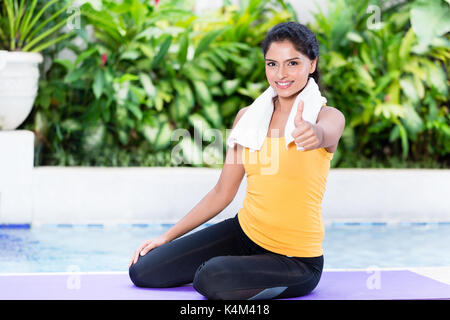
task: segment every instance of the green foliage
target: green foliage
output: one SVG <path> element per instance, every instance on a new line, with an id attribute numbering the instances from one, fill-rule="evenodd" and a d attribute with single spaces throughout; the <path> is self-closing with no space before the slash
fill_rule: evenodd
<path id="1" fill-rule="evenodd" d="M 340 143 L 338 152 L 333 160 L 342 162 L 352 154 L 361 157 L 375 157 L 381 159 L 397 156 L 402 161 L 422 161 L 428 157 L 448 167 L 448 155 L 450 151 L 450 136 L 448 100 L 449 25 L 448 17 L 450 13 L 448 1 L 423 1 L 401 2 L 393 7 L 387 7 L 388 1 L 377 1 L 329 0 L 327 4 L 328 15 L 320 12 L 315 16 L 316 22 L 310 27 L 316 34 L 321 46 L 319 66 L 329 105 L 337 107 L 345 114 L 347 121 L 345 131 Z M 375 5 L 379 12 L 380 21 L 376 21 L 377 10 L 368 10 L 370 5 Z"/>
<path id="2" fill-rule="evenodd" d="M 22 127 L 36 132 L 36 165 L 135 166 L 178 166 L 171 153 L 178 144 L 186 161 L 198 162 L 184 165 L 211 166 L 205 159 L 222 164 L 226 142 L 208 144 L 215 138 L 208 129 L 218 129 L 225 140 L 225 130 L 230 129 L 237 111 L 252 102 L 267 87 L 262 53 L 259 45 L 269 29 L 278 23 L 297 19 L 292 7 L 281 0 L 245 0 L 239 8 L 224 0 L 224 6 L 217 11 L 196 15 L 191 10 L 192 1 L 171 0 L 159 1 L 159 5 L 143 0 L 92 0 L 81 6 L 81 27 L 72 35 L 43 51 L 51 66 L 42 65 L 39 93 L 32 113 Z M 346 128 L 332 162 L 332 167 L 448 167 L 449 142 L 448 77 L 449 48 L 448 27 L 449 6 L 446 0 L 427 1 L 423 0 L 397 2 L 377 0 L 330 0 L 327 4 L 327 15 L 319 11 L 311 28 L 321 42 L 319 63 L 323 89 L 329 105 L 340 109 L 346 116 Z M 190 133 L 179 140 L 172 134 L 180 128 Z M 60 59 L 62 50 L 73 54 L 73 60 Z M 194 141 L 195 135 L 203 137 L 202 147 Z M 65 7 L 58 1 L 59 8 L 54 13 Z"/>
<path id="3" fill-rule="evenodd" d="M 48 70 L 43 70 L 35 108 L 24 126 L 34 131 L 37 137 L 36 165 L 152 165 L 167 166 L 176 165 L 170 153 L 174 146 L 180 142 L 172 137 L 174 130 L 183 128 L 190 134 L 180 143 L 187 166 L 203 151 L 194 141 L 194 134 L 203 134 L 204 154 L 221 165 L 226 142 L 208 146 L 212 137 L 207 129 L 217 129 L 224 133 L 231 125 L 238 110 L 252 102 L 266 85 L 262 52 L 258 46 L 271 26 L 277 23 L 291 19 L 290 8 L 281 1 L 259 0 L 245 1 L 243 7 L 225 6 L 216 11 L 196 16 L 184 1 L 160 1 L 156 8 L 152 2 L 141 0 L 103 0 L 86 2 L 81 8 L 81 28 L 76 30 L 78 43 L 71 39 L 47 52 L 53 63 Z M 62 49 L 71 51 L 76 59 L 62 59 L 57 56 Z M 200 160 L 194 166 L 206 165 Z"/>
<path id="4" fill-rule="evenodd" d="M 0 49 L 12 51 L 39 52 L 73 35 L 70 31 L 55 37 L 63 27 L 76 17 L 76 12 L 71 15 L 66 14 L 70 11 L 72 0 L 68 1 L 53 0 L 49 1 L 27 0 L 4 0 L 0 2 Z"/>

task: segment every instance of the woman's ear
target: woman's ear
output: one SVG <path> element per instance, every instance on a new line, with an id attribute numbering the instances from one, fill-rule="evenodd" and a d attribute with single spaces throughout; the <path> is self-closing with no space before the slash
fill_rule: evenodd
<path id="1" fill-rule="evenodd" d="M 316 66 L 318 59 L 318 57 L 315 58 L 315 59 L 311 61 L 311 64 L 309 72 L 311 74 L 316 70 Z"/>

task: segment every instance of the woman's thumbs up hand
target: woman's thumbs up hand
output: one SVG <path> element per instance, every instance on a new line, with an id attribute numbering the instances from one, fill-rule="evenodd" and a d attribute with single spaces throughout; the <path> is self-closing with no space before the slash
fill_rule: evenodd
<path id="1" fill-rule="evenodd" d="M 295 127 L 291 134 L 297 146 L 301 148 L 300 150 L 306 151 L 315 149 L 319 147 L 322 141 L 323 134 L 319 127 L 303 119 L 304 101 L 300 100 L 297 107 L 297 113 L 294 119 L 294 123 Z"/>

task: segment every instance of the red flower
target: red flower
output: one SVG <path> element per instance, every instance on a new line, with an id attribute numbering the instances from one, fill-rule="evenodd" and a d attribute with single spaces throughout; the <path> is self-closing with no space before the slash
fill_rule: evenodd
<path id="1" fill-rule="evenodd" d="M 155 4 L 158 5 L 159 1 L 160 0 L 155 0 Z"/>
<path id="2" fill-rule="evenodd" d="M 102 53 L 101 60 L 101 65 L 103 68 L 107 60 L 107 56 L 105 52 L 103 55 Z"/>

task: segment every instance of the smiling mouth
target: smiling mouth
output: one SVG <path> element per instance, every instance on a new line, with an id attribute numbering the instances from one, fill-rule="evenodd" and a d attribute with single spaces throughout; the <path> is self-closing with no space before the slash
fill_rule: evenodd
<path id="1" fill-rule="evenodd" d="M 294 81 L 287 81 L 283 82 L 275 81 L 276 84 L 278 88 L 282 88 L 282 89 L 290 87 Z"/>

